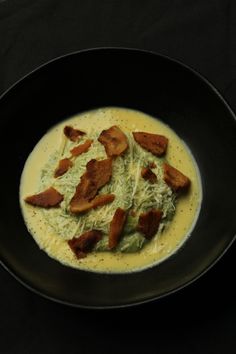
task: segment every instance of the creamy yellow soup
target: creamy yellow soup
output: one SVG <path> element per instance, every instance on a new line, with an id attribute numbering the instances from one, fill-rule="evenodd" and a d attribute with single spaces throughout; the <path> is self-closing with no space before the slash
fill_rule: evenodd
<path id="1" fill-rule="evenodd" d="M 81 269 L 97 272 L 121 273 L 141 270 L 159 263 L 169 257 L 179 249 L 190 235 L 198 216 L 201 204 L 202 194 L 200 175 L 194 159 L 189 149 L 170 127 L 159 120 L 153 118 L 141 112 L 122 108 L 109 107 L 86 112 L 72 117 L 56 125 L 42 137 L 29 156 L 25 164 L 20 183 L 20 202 L 25 223 L 29 231 L 41 249 L 45 251 L 51 257 L 68 266 Z M 187 194 L 180 196 L 177 201 L 176 210 L 173 220 L 164 229 L 162 233 L 155 237 L 141 250 L 135 253 L 93 252 L 88 254 L 86 258 L 78 259 L 69 247 L 67 241 L 59 236 L 45 220 L 41 209 L 25 203 L 24 198 L 38 192 L 42 167 L 47 163 L 50 155 L 63 143 L 64 139 L 62 132 L 65 125 L 69 125 L 87 132 L 88 138 L 90 130 L 95 128 L 99 131 L 109 128 L 113 125 L 118 125 L 124 132 L 143 131 L 159 134 L 166 136 L 169 140 L 166 158 L 169 163 L 191 179 L 191 187 Z"/>

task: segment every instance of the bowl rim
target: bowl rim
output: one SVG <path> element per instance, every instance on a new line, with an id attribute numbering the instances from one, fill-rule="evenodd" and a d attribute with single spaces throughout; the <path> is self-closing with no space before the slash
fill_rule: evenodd
<path id="1" fill-rule="evenodd" d="M 28 72 L 7 88 L 0 96 L 0 105 L 2 99 L 13 89 L 23 81 L 34 73 L 48 65 L 70 56 L 77 55 L 83 53 L 105 51 L 120 51 L 146 54 L 156 56 L 180 66 L 195 76 L 203 82 L 213 91 L 229 112 L 231 117 L 236 125 L 236 115 L 230 105 L 220 92 L 209 79 L 195 69 L 179 60 L 163 54 L 150 50 L 142 49 L 134 47 L 112 46 L 102 46 L 100 47 L 94 47 L 73 51 L 56 57 L 45 62 Z M 21 278 L 11 267 L 7 262 L 0 259 L 0 265 L 22 285 L 27 289 L 44 298 L 60 304 L 83 309 L 92 309 L 96 310 L 125 308 L 132 307 L 156 301 L 179 291 L 190 285 L 200 278 L 214 266 L 225 254 L 236 240 L 236 232 L 232 237 L 232 239 L 222 252 L 203 270 L 199 274 L 195 275 L 192 279 L 177 287 L 163 294 L 152 297 L 147 299 L 130 302 L 125 304 L 107 305 L 82 305 L 65 300 L 62 300 L 47 294 L 35 288 L 29 283 Z"/>

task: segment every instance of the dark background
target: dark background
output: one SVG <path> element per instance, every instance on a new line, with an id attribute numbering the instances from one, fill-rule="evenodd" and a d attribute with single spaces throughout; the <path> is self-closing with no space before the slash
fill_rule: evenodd
<path id="1" fill-rule="evenodd" d="M 236 2 L 228 0 L 155 0 L 130 1 L 120 0 L 92 0 L 0 0 L 0 93 L 37 66 L 62 54 L 86 48 L 104 46 L 120 46 L 140 48 L 158 52 L 182 61 L 191 66 L 209 79 L 221 92 L 236 112 Z M 54 303 L 35 295 L 23 287 L 4 270 L 0 268 L 0 352 L 4 354 L 13 353 L 84 353 L 173 353 L 178 354 L 191 353 L 212 354 L 225 353 L 236 353 L 236 315 L 235 260 L 236 248 L 234 244 L 221 260 L 203 277 L 185 289 L 157 302 L 129 309 L 102 311 L 79 310 Z M 215 117 L 211 117 L 213 125 Z"/>

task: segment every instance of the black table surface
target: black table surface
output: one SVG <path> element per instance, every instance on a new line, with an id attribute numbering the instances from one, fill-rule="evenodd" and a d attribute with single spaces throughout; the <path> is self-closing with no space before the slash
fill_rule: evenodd
<path id="1" fill-rule="evenodd" d="M 182 61 L 194 68 L 209 79 L 226 98 L 236 111 L 236 3 L 232 0 L 144 0 L 36 0 L 0 0 L 0 93 L 37 66 L 63 54 L 81 49 L 104 46 L 131 47 L 155 51 Z M 173 353 L 177 354 L 190 353 L 236 353 L 236 315 L 235 264 L 236 247 L 235 243 L 224 256 L 208 273 L 191 285 L 175 294 L 156 302 L 128 309 L 101 311 L 80 310 L 54 303 L 30 292 L 21 285 L 4 270 L 0 268 L 0 350 L 1 354 L 16 353 L 114 353 L 130 352 L 141 353 Z"/>

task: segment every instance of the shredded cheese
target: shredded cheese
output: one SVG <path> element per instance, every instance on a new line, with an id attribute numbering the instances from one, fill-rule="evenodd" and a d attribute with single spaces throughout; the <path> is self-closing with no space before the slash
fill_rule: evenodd
<path id="1" fill-rule="evenodd" d="M 102 194 L 111 193 L 115 194 L 115 199 L 112 203 L 99 207 L 84 214 L 72 215 L 69 211 L 69 207 L 70 201 L 74 194 L 76 187 L 80 182 L 80 178 L 86 170 L 86 164 L 92 159 L 106 159 L 107 157 L 103 145 L 99 143 L 97 139 L 100 133 L 91 130 L 89 138 L 93 140 L 93 144 L 88 151 L 73 159 L 73 166 L 63 175 L 54 179 L 54 171 L 60 159 L 66 158 L 70 157 L 70 150 L 77 145 L 84 143 L 88 135 L 83 136 L 79 142 L 72 142 L 62 137 L 61 147 L 51 156 L 42 171 L 41 176 L 40 191 L 52 186 L 65 196 L 60 208 L 41 210 L 49 225 L 55 230 L 59 237 L 67 240 L 79 235 L 88 230 L 94 229 L 101 230 L 104 234 L 103 239 L 97 244 L 96 249 L 98 251 L 108 250 L 108 240 L 107 235 L 109 230 L 109 226 L 116 209 L 119 207 L 127 210 L 132 208 L 137 214 L 134 218 L 129 214 L 122 239 L 116 251 L 125 252 L 136 252 L 142 248 L 146 242 L 145 238 L 136 229 L 139 214 L 153 208 L 162 209 L 164 217 L 159 228 L 157 238 L 165 226 L 173 217 L 175 210 L 175 195 L 163 180 L 163 176 L 162 167 L 163 159 L 154 156 L 140 147 L 134 140 L 131 133 L 126 133 L 129 144 L 129 148 L 125 154 L 116 158 L 113 162 L 113 168 L 111 181 L 98 192 Z M 157 183 L 152 184 L 145 180 L 141 176 L 141 168 L 146 166 L 153 161 L 156 166 L 153 171 L 157 176 Z"/>

